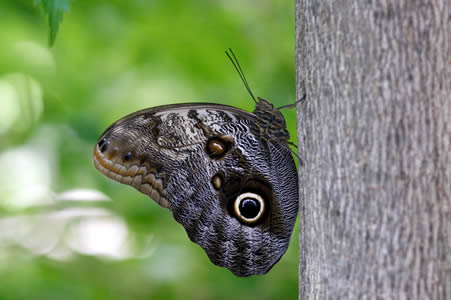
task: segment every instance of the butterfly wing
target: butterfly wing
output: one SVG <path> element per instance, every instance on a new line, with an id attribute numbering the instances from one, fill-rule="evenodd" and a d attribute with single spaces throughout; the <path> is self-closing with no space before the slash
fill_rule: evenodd
<path id="1" fill-rule="evenodd" d="M 212 262 L 229 269 L 237 276 L 246 276 L 266 273 L 280 258 L 287 248 L 298 210 L 298 185 L 296 168 L 290 152 L 286 145 L 264 139 L 258 134 L 261 130 L 254 114 L 229 106 L 202 103 L 198 104 L 170 105 L 143 110 L 124 117 L 109 127 L 100 138 L 94 150 L 93 161 L 97 169 L 107 176 L 122 183 L 130 185 L 149 196 L 162 206 L 171 210 L 175 219 L 183 225 L 190 239 L 204 249 Z"/>

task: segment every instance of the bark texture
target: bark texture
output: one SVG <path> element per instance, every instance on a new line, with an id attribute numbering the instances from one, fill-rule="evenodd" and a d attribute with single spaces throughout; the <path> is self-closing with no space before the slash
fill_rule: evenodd
<path id="1" fill-rule="evenodd" d="M 312 0 L 296 0 L 298 98 L 305 90 L 308 100 L 298 105 L 298 133 L 300 154 L 305 164 L 300 169 L 300 263 L 299 286 L 300 299 L 451 299 L 451 32 L 451 0 L 316 1 Z"/>

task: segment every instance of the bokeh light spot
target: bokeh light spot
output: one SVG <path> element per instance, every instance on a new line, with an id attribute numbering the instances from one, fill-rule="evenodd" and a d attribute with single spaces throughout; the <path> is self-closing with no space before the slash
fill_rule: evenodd
<path id="1" fill-rule="evenodd" d="M 34 125 L 39 119 L 42 113 L 44 106 L 42 96 L 42 90 L 40 84 L 30 76 L 20 73 L 11 73 L 0 78 L 0 102 L 2 105 L 2 110 L 0 113 L 0 134 L 6 131 L 11 132 L 25 131 Z"/>
<path id="2" fill-rule="evenodd" d="M 14 87 L 6 80 L 0 80 L 0 102 L 2 106 L 0 110 L 0 134 L 9 130 L 9 129 L 18 117 L 20 110 L 18 100 L 18 96 Z"/>

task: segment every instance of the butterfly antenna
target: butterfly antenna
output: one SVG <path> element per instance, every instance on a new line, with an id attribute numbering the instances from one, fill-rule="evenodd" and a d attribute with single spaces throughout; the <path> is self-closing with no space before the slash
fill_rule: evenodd
<path id="1" fill-rule="evenodd" d="M 289 108 L 293 108 L 294 107 L 298 104 L 302 102 L 306 99 L 306 94 L 304 93 L 302 97 L 294 103 L 282 106 L 277 108 L 277 110 L 285 109 Z"/>
<path id="2" fill-rule="evenodd" d="M 228 51 L 226 50 L 225 52 L 228 58 L 229 58 L 240 77 L 248 92 L 256 104 L 257 102 L 257 101 L 252 92 L 246 78 L 242 69 L 237 58 L 236 57 L 231 48 L 230 47 Z M 230 55 L 229 53 L 230 51 Z"/>

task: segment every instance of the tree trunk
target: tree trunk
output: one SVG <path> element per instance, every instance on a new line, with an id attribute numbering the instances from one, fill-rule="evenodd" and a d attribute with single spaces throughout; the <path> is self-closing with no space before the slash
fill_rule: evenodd
<path id="1" fill-rule="evenodd" d="M 300 257 L 299 294 L 302 299 L 451 299 L 451 33 L 451 0 L 394 1 L 386 0 L 323 1 L 297 0 L 296 4 L 298 97 L 306 92 L 307 100 L 298 105 L 298 144 L 304 163 L 300 168 Z"/>

